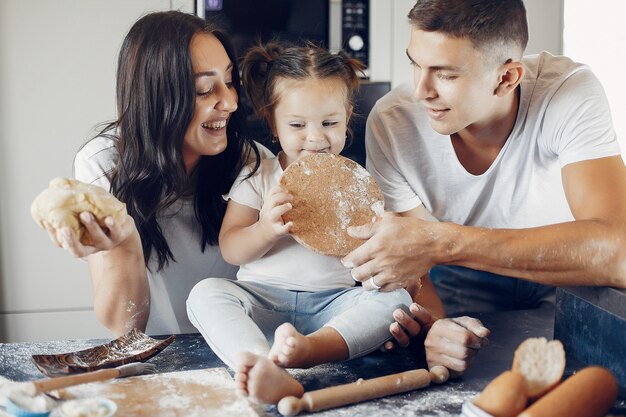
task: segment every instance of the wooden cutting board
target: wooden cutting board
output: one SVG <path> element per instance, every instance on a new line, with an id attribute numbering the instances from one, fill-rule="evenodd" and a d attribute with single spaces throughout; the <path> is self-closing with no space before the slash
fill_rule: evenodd
<path id="1" fill-rule="evenodd" d="M 116 402 L 118 409 L 116 416 L 133 417 L 145 416 L 156 417 L 204 417 L 209 416 L 232 417 L 255 417 L 259 415 L 248 400 L 240 397 L 236 394 L 234 381 L 225 368 L 213 368 L 201 370 L 184 371 L 132 377 L 101 382 L 95 382 L 65 389 L 61 394 L 63 399 L 104 397 Z"/>

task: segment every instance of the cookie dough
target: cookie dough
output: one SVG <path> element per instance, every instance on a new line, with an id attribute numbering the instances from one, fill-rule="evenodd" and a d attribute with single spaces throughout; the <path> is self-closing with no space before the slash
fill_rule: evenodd
<path id="1" fill-rule="evenodd" d="M 60 228 L 65 227 L 70 227 L 85 246 L 93 243 L 89 235 L 85 233 L 85 228 L 79 220 L 79 214 L 85 211 L 90 212 L 94 215 L 101 226 L 105 228 L 104 219 L 111 215 L 118 224 L 122 223 L 127 215 L 126 206 L 111 194 L 99 186 L 83 183 L 74 179 L 62 178 L 56 178 L 51 180 L 48 188 L 40 193 L 34 200 L 31 206 L 31 214 L 34 220 L 43 228 L 43 221 L 48 222 L 56 231 L 59 242 L 63 241 L 60 235 Z"/>
<path id="2" fill-rule="evenodd" d="M 312 154 L 299 159 L 290 165 L 282 175 L 280 183 L 293 197 L 292 204 L 293 208 L 282 217 L 284 222 L 293 222 L 292 235 L 302 245 L 324 255 L 344 256 L 362 244 L 362 240 L 350 237 L 347 233 L 348 226 L 358 226 L 371 222 L 383 213 L 383 195 L 377 183 L 364 168 L 353 161 L 342 156 L 331 154 Z"/>

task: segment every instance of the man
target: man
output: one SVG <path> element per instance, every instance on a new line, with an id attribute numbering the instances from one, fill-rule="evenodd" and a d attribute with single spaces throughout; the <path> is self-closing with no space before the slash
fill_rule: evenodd
<path id="1" fill-rule="evenodd" d="M 367 167 L 383 188 L 387 210 L 398 214 L 385 216 L 378 222 L 350 230 L 353 236 L 369 240 L 342 260 L 351 268 L 353 276 L 368 287 L 390 289 L 405 286 L 421 276 L 424 287 L 418 302 L 438 313 L 442 309 L 431 280 L 450 315 L 552 305 L 555 286 L 582 285 L 602 285 L 626 287 L 626 174 L 603 89 L 588 67 L 547 53 L 522 58 L 528 37 L 525 8 L 521 0 L 418 0 L 409 14 L 412 35 L 406 52 L 414 70 L 414 85 L 398 87 L 380 100 L 369 115 L 366 135 Z M 405 316 L 397 319 L 411 336 L 421 329 L 419 323 Z M 406 335 L 397 324 L 391 330 L 397 340 L 409 342 Z M 437 221 L 425 221 L 431 214 Z"/>

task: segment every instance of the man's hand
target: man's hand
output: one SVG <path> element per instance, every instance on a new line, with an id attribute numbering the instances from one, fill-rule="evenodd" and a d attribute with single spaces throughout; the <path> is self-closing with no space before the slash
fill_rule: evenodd
<path id="1" fill-rule="evenodd" d="M 396 321 L 390 325 L 390 331 L 397 344 L 402 347 L 408 346 L 411 340 L 423 332 L 427 335 L 424 344 L 427 363 L 429 368 L 436 365 L 443 365 L 451 371 L 451 375 L 458 376 L 466 370 L 471 360 L 480 349 L 488 344 L 488 336 L 490 332 L 478 319 L 467 317 L 440 319 L 435 319 L 429 311 L 414 302 L 409 308 L 413 318 L 400 309 L 394 311 L 393 316 Z M 388 350 L 394 349 L 392 341 L 386 343 L 383 349 Z"/>
<path id="2" fill-rule="evenodd" d="M 417 218 L 403 217 L 386 212 L 379 220 L 373 223 L 361 226 L 348 228 L 348 232 L 353 238 L 368 240 L 341 260 L 344 266 L 351 268 L 351 273 L 354 279 L 361 282 L 365 282 L 374 278 L 375 284 L 384 291 L 389 291 L 405 287 L 409 281 L 426 274 L 431 267 L 439 263 L 439 254 L 444 253 L 440 248 L 441 243 L 438 237 L 439 231 L 446 226 L 442 223 L 428 222 Z"/>
<path id="3" fill-rule="evenodd" d="M 442 319 L 435 321 L 427 335 L 424 343 L 427 363 L 429 368 L 435 365 L 443 365 L 451 371 L 451 376 L 457 376 L 463 373 L 468 367 L 470 362 L 474 356 L 480 349 L 488 344 L 487 336 L 491 332 L 477 319 L 465 316 L 463 317 Z"/>

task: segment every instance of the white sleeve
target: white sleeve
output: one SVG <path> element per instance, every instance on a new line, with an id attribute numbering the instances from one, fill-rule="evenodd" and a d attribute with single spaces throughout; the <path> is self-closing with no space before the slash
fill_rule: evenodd
<path id="1" fill-rule="evenodd" d="M 261 159 L 266 159 L 275 157 L 275 156 L 269 149 L 259 142 L 255 141 L 255 143 L 259 151 Z"/>
<path id="2" fill-rule="evenodd" d="M 375 106 L 367 119 L 365 135 L 366 155 L 366 168 L 376 180 L 381 188 L 385 199 L 385 210 L 398 213 L 407 211 L 420 206 L 422 202 L 408 182 L 405 176 L 399 167 L 397 159 L 397 149 L 392 142 L 394 136 L 410 133 L 406 132 L 390 132 L 382 120 L 376 106 Z"/>
<path id="3" fill-rule="evenodd" d="M 75 157 L 73 170 L 75 179 L 83 182 L 100 186 L 110 192 L 110 182 L 108 176 L 114 168 L 117 158 L 117 153 L 113 139 L 100 136 L 93 139 L 84 146 L 80 150 Z"/>
<path id="4" fill-rule="evenodd" d="M 243 168 L 233 184 L 228 194 L 226 194 L 222 197 L 227 201 L 232 199 L 234 201 L 260 211 L 262 207 L 263 201 L 262 192 L 258 186 L 259 179 L 263 164 L 260 166 L 258 171 L 251 178 L 245 178 L 251 171 L 254 164 L 249 164 Z"/>
<path id="5" fill-rule="evenodd" d="M 580 70 L 565 80 L 548 103 L 545 114 L 542 138 L 546 147 L 558 157 L 561 167 L 574 162 L 611 156 L 620 154 L 619 146 L 612 122 L 609 105 L 604 91 L 599 81 L 590 70 Z"/>

